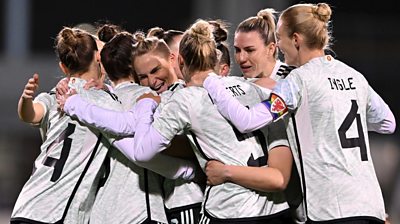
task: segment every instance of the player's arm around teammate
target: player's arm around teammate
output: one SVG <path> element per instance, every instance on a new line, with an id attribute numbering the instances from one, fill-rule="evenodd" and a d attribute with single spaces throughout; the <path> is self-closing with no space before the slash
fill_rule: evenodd
<path id="1" fill-rule="evenodd" d="M 217 79 L 205 81 L 204 86 L 215 101 L 221 113 L 237 126 L 241 126 L 242 130 L 250 131 L 254 128 L 261 127 L 283 116 L 288 110 L 292 112 L 298 126 L 299 147 L 306 152 L 300 156 L 304 163 L 304 172 L 303 176 L 307 193 L 306 200 L 308 207 L 307 215 L 310 221 L 334 221 L 347 222 L 372 220 L 373 223 L 383 223 L 385 212 L 382 194 L 376 176 L 369 151 L 368 130 L 386 134 L 394 132 L 396 124 L 392 111 L 379 95 L 375 93 L 363 76 L 352 68 L 329 55 L 324 55 L 324 49 L 329 42 L 330 36 L 329 28 L 331 12 L 330 7 L 324 3 L 317 4 L 297 4 L 286 9 L 280 16 L 277 27 L 278 45 L 288 63 L 297 66 L 285 79 L 279 81 L 274 88 L 270 98 L 248 110 L 232 100 L 230 95 L 223 96 L 222 86 Z M 329 203 L 325 206 L 316 206 L 318 201 L 335 202 Z M 214 88 L 212 84 L 218 84 L 219 88 Z M 358 137 L 349 139 L 350 134 Z M 308 32 L 313 28 L 316 32 Z M 355 124 L 357 128 L 351 129 Z M 347 161 L 352 161 L 351 166 Z M 315 42 L 309 40 L 320 40 Z M 345 192 L 340 190 L 346 188 Z M 331 194 L 325 192 L 336 192 Z M 368 177 L 363 174 L 368 173 Z"/>

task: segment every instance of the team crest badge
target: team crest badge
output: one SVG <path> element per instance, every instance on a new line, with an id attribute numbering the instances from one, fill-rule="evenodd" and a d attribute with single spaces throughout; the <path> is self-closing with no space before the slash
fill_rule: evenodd
<path id="1" fill-rule="evenodd" d="M 288 109 L 285 103 L 282 98 L 281 98 L 277 95 L 273 93 L 271 93 L 270 99 L 262 102 L 265 104 L 270 111 L 272 115 L 274 120 L 278 120 L 279 119 L 288 112 Z"/>
<path id="2" fill-rule="evenodd" d="M 275 95 L 274 94 L 275 98 L 274 96 L 275 100 L 274 98 L 273 100 L 271 96 L 271 112 L 274 113 L 278 113 L 278 114 L 283 112 L 288 109 L 287 108 L 285 104 L 282 99 Z"/>

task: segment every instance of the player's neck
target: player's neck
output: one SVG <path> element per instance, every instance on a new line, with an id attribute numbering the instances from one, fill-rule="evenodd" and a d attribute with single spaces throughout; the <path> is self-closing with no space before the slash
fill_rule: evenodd
<path id="1" fill-rule="evenodd" d="M 132 76 L 128 76 L 130 77 L 121 78 L 117 80 L 113 81 L 111 81 L 113 87 L 117 86 L 118 85 L 125 82 L 132 82 L 136 83 L 135 82 Z"/>
<path id="2" fill-rule="evenodd" d="M 71 75 L 71 77 L 75 77 L 78 78 L 88 81 L 93 79 L 95 80 L 99 79 L 98 74 L 99 73 L 95 72 L 87 71 L 89 72 L 80 73 L 76 73 Z"/>
<path id="3" fill-rule="evenodd" d="M 311 60 L 315 58 L 321 57 L 325 55 L 323 50 L 316 49 L 318 50 L 303 50 L 303 52 L 301 52 L 299 58 L 300 66 L 305 64 Z"/>

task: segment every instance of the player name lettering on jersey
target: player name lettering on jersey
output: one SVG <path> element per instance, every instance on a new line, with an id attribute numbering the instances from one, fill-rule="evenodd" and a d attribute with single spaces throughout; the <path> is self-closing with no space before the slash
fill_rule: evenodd
<path id="1" fill-rule="evenodd" d="M 328 78 L 332 90 L 354 90 L 357 88 L 354 85 L 353 81 L 353 77 L 352 79 L 351 77 L 346 79 Z"/>
<path id="2" fill-rule="evenodd" d="M 233 85 L 235 86 L 230 86 L 226 87 L 226 89 L 231 91 L 234 98 L 235 97 L 243 95 L 246 95 L 245 91 L 239 86 L 241 85 Z"/>

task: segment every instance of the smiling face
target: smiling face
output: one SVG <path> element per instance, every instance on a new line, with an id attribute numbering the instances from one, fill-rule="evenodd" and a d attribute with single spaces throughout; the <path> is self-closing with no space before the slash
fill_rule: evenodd
<path id="1" fill-rule="evenodd" d="M 295 43 L 292 37 L 289 37 L 286 28 L 283 23 L 283 20 L 279 20 L 277 24 L 277 29 L 276 33 L 277 39 L 277 45 L 279 49 L 284 56 L 286 64 L 295 66 L 299 66 L 298 60 L 299 62 L 298 52 L 295 46 Z"/>
<path id="2" fill-rule="evenodd" d="M 148 86 L 159 94 L 167 90 L 170 85 L 177 81 L 177 77 L 174 71 L 170 57 L 166 59 L 157 54 L 153 51 L 136 57 L 133 62 L 134 69 L 139 79 L 141 85 Z"/>
<path id="3" fill-rule="evenodd" d="M 244 76 L 247 78 L 261 77 L 266 69 L 268 61 L 266 58 L 268 54 L 268 46 L 265 46 L 264 42 L 260 35 L 257 31 L 244 32 L 240 31 L 235 34 L 234 42 L 235 54 L 235 59 L 239 66 Z"/>

